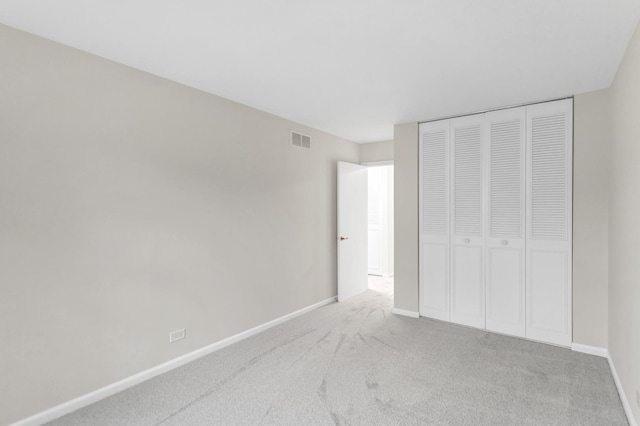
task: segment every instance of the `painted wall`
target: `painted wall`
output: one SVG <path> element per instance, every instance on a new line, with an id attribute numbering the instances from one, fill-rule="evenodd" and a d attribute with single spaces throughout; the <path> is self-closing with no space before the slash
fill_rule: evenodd
<path id="1" fill-rule="evenodd" d="M 608 343 L 607 335 L 608 331 L 608 226 L 609 156 L 611 140 L 611 132 L 609 108 L 609 89 L 574 96 L 574 179 L 573 202 L 573 338 L 574 342 L 606 349 Z"/>
<path id="2" fill-rule="evenodd" d="M 613 130 L 613 137 L 611 145 L 611 167 L 609 207 L 609 350 L 637 424 L 640 420 L 640 157 L 640 25 L 636 30 L 623 59 L 611 88 L 611 106 Z"/>
<path id="3" fill-rule="evenodd" d="M 600 91 L 574 97 L 575 154 L 574 159 L 574 193 L 577 203 L 574 207 L 574 309 L 573 322 L 575 343 L 603 347 L 607 345 L 607 193 L 607 135 L 610 129 L 606 115 L 607 105 L 607 91 Z M 395 143 L 396 203 L 396 225 L 395 308 L 418 312 L 418 123 L 409 123 L 396 126 L 394 138 Z"/>
<path id="4" fill-rule="evenodd" d="M 418 312 L 419 308 L 418 289 L 418 150 L 418 123 L 395 124 L 394 131 L 394 247 L 395 252 L 394 271 L 394 308 L 414 312 Z"/>
<path id="5" fill-rule="evenodd" d="M 394 160 L 394 143 L 392 139 L 391 141 L 386 141 L 370 143 L 364 143 L 359 145 L 360 164 L 376 162 Z"/>
<path id="6" fill-rule="evenodd" d="M 358 145 L 259 111 L 0 25 L 0 322 L 0 425 L 19 420 L 224 338 L 336 295 L 336 160 L 359 162 Z M 312 135 L 312 151 L 289 146 L 290 128 Z M 186 327 L 188 339 L 169 345 L 168 332 Z"/>

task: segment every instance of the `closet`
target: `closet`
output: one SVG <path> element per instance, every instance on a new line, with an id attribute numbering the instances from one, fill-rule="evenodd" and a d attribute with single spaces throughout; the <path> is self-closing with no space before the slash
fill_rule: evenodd
<path id="1" fill-rule="evenodd" d="M 419 156 L 420 160 L 420 234 L 419 238 L 420 268 L 420 315 L 487 330 L 565 346 L 571 345 L 571 263 L 572 129 L 573 99 L 555 101 L 420 124 Z"/>

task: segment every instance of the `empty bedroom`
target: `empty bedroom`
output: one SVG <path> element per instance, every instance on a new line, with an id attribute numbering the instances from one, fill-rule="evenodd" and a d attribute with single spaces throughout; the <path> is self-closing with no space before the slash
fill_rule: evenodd
<path id="1" fill-rule="evenodd" d="M 599 425 L 639 425 L 640 409 L 640 0 L 484 1 L 458 0 L 336 1 L 0 0 L 0 425 Z"/>

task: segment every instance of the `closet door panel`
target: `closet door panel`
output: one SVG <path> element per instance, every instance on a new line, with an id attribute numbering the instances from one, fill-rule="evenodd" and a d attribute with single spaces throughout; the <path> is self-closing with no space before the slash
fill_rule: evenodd
<path id="1" fill-rule="evenodd" d="M 437 122 L 425 123 L 420 125 L 419 156 L 420 160 L 419 169 L 420 183 L 419 181 L 420 215 L 419 219 L 420 233 L 419 241 L 420 247 L 420 286 L 419 290 L 420 310 L 420 315 L 442 320 L 450 321 L 449 280 L 449 258 L 450 254 L 449 233 L 449 161 L 450 139 L 450 119 Z"/>
<path id="2" fill-rule="evenodd" d="M 488 260 L 487 271 L 487 330 L 524 337 L 524 305 L 525 299 L 524 288 L 524 261 L 523 250 L 508 248 L 487 248 L 487 255 Z"/>
<path id="3" fill-rule="evenodd" d="M 451 251 L 451 322 L 485 329 L 484 272 L 483 173 L 483 164 L 484 114 L 451 119 L 451 222 L 452 226 Z"/>
<path id="4" fill-rule="evenodd" d="M 483 261 L 483 246 L 475 246 L 455 245 L 453 249 L 454 253 L 453 257 L 454 261 L 452 275 L 452 311 L 453 321 L 457 323 L 476 327 L 483 328 L 484 305 L 482 281 Z"/>
<path id="5" fill-rule="evenodd" d="M 527 313 L 526 336 L 531 339 L 567 346 L 571 345 L 571 267 L 572 169 L 572 100 L 564 100 L 527 107 L 527 281 Z"/>
<path id="6" fill-rule="evenodd" d="M 502 333 L 524 337 L 525 332 L 525 165 L 525 107 L 486 113 L 487 166 L 486 184 L 487 217 L 486 226 L 487 230 L 486 321 L 486 329 Z"/>
<path id="7" fill-rule="evenodd" d="M 530 330 L 539 332 L 530 337 L 538 336 L 536 340 L 544 340 L 541 336 L 541 331 L 560 333 L 568 333 L 568 292 L 569 284 L 567 280 L 568 254 L 565 250 L 557 251 L 532 249 L 530 253 L 529 261 L 531 270 L 530 281 L 529 303 L 532 308 L 529 320 Z M 559 341 L 555 343 L 563 343 Z"/>
<path id="8" fill-rule="evenodd" d="M 427 242 L 422 245 L 421 258 L 421 266 L 423 270 L 420 293 L 420 314 L 429 317 L 449 321 L 448 273 L 447 269 L 449 253 L 449 245 L 445 243 L 433 243 Z"/>

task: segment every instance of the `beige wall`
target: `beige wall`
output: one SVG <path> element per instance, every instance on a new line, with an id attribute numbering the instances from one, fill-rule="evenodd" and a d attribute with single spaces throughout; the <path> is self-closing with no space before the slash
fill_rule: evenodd
<path id="1" fill-rule="evenodd" d="M 360 164 L 362 164 L 385 161 L 393 160 L 394 156 L 394 141 L 388 141 L 369 143 L 364 143 L 359 145 Z"/>
<path id="2" fill-rule="evenodd" d="M 359 162 L 358 145 L 250 108 L 8 28 L 0 25 L 0 330 L 0 424 L 16 421 L 257 325 L 336 295 L 336 160 Z M 312 135 L 313 151 L 292 148 L 289 143 L 290 128 Z M 186 326 L 188 339 L 169 345 L 168 332 Z"/>
<path id="3" fill-rule="evenodd" d="M 407 123 L 394 126 L 394 201 L 395 205 L 394 214 L 395 259 L 394 272 L 394 308 L 415 312 L 419 311 L 418 288 L 418 123 Z"/>
<path id="4" fill-rule="evenodd" d="M 613 137 L 611 147 L 611 167 L 609 209 L 609 351 L 634 414 L 636 422 L 640 422 L 639 391 L 640 393 L 640 25 L 636 30 L 618 71 L 611 89 L 611 106 L 613 130 Z"/>
<path id="5" fill-rule="evenodd" d="M 608 282 L 608 224 L 609 156 L 611 132 L 609 108 L 609 89 L 574 96 L 574 133 L 573 250 L 573 342 L 603 348 L 607 348 Z"/>

